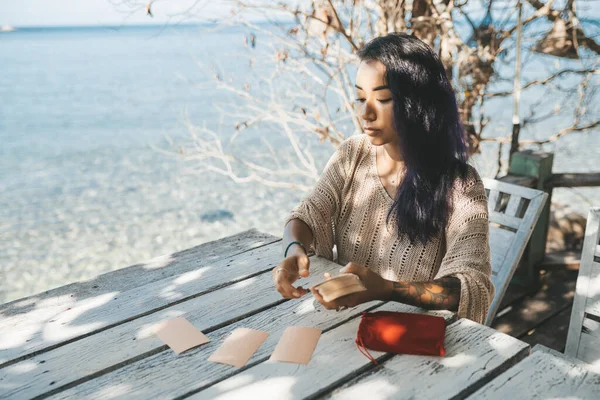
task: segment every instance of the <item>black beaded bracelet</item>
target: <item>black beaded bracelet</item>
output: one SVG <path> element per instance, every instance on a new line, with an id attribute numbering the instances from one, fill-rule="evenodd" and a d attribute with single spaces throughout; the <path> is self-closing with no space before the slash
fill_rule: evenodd
<path id="1" fill-rule="evenodd" d="M 290 243 L 289 243 L 284 253 L 284 258 L 287 258 L 287 253 L 289 249 L 293 244 L 297 244 L 303 248 L 306 254 L 306 249 L 302 243 L 298 241 L 294 241 Z"/>

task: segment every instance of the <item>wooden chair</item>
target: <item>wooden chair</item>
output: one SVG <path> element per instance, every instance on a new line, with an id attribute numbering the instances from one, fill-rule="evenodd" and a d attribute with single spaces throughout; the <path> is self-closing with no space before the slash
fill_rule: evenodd
<path id="1" fill-rule="evenodd" d="M 491 179 L 483 179 L 488 198 L 488 202 L 492 275 L 491 279 L 495 287 L 496 292 L 488 313 L 485 324 L 489 326 L 492 322 L 512 277 L 517 267 L 534 228 L 538 220 L 548 196 L 542 191 Z"/>
<path id="2" fill-rule="evenodd" d="M 588 215 L 585 235 L 578 278 L 568 333 L 565 354 L 590 364 L 600 364 L 600 208 L 591 208 Z"/>

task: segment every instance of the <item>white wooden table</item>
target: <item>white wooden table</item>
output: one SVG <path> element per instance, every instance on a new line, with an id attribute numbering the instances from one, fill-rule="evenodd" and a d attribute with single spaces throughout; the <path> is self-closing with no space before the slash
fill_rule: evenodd
<path id="1" fill-rule="evenodd" d="M 441 313 L 448 321 L 445 358 L 372 353 L 381 363 L 376 367 L 358 351 L 354 342 L 361 312 L 378 310 L 419 311 L 403 304 L 373 302 L 340 312 L 324 310 L 310 295 L 294 300 L 285 300 L 274 290 L 271 271 L 281 260 L 281 239 L 252 230 L 244 233 L 103 275 L 91 281 L 69 285 L 0 306 L 0 398 L 242 398 L 281 399 L 304 398 L 463 398 L 475 392 L 528 356 L 530 350 L 528 344 L 469 320 L 456 320 L 451 313 Z M 270 335 L 244 368 L 240 369 L 206 361 L 226 336 L 238 326 L 268 331 Z M 285 328 L 294 325 L 316 327 L 324 331 L 309 365 L 302 365 L 269 362 L 269 357 Z M 212 339 L 209 343 L 177 356 L 152 333 L 158 323 L 179 316 L 183 316 Z M 311 278 L 302 283 L 306 286 L 321 280 L 323 272 L 336 272 L 341 266 L 321 258 L 311 257 Z"/>
<path id="2" fill-rule="evenodd" d="M 600 399 L 600 368 L 585 363 L 579 360 L 568 357 L 563 354 L 540 345 L 536 345 L 531 355 L 513 367 L 508 370 L 473 394 L 474 399 L 520 400 L 541 399 Z"/>

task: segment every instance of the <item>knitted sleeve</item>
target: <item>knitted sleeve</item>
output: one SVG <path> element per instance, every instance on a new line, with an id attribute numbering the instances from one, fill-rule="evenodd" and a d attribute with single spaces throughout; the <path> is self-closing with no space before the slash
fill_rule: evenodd
<path id="1" fill-rule="evenodd" d="M 301 220 L 309 226 L 313 234 L 313 241 L 310 245 L 310 249 L 320 256 L 333 260 L 334 232 L 334 225 L 341 206 L 342 192 L 347 175 L 347 166 L 352 138 L 344 141 L 331 157 L 325 167 L 313 190 L 298 206 L 293 209 L 285 222 L 284 227 L 291 220 L 296 218 Z"/>
<path id="2" fill-rule="evenodd" d="M 439 270 L 435 279 L 453 275 L 461 281 L 461 292 L 458 310 L 458 316 L 470 319 L 484 324 L 488 310 L 493 298 L 495 290 L 490 278 L 491 272 L 487 198 L 482 180 L 474 168 L 469 167 L 469 171 L 466 181 L 458 180 L 454 188 L 452 196 L 452 211 L 445 231 L 446 251 Z"/>

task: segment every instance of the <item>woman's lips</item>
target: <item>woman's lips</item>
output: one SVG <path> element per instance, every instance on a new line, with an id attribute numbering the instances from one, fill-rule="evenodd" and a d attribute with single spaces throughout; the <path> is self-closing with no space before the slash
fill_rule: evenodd
<path id="1" fill-rule="evenodd" d="M 365 128 L 365 132 L 369 135 L 374 136 L 372 135 L 376 135 L 382 131 L 379 129 L 369 128 Z"/>

